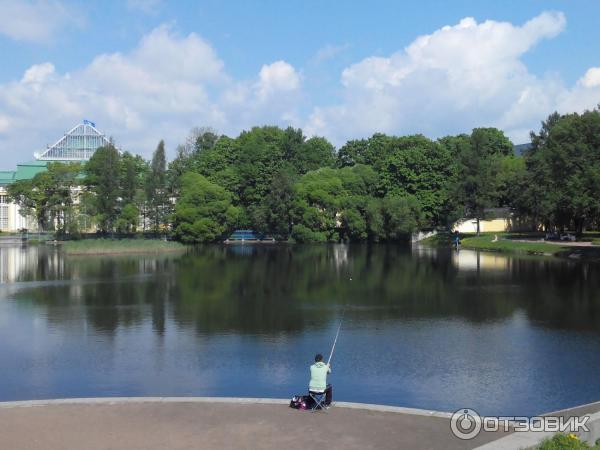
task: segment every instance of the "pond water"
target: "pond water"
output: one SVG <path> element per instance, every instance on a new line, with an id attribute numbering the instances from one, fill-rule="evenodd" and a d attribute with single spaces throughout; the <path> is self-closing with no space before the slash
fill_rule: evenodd
<path id="1" fill-rule="evenodd" d="M 289 397 L 306 391 L 309 366 L 316 352 L 328 354 L 342 315 L 344 320 L 332 363 L 335 399 L 451 411 L 468 406 L 483 414 L 531 415 L 600 400 L 600 265 L 576 261 L 479 253 L 465 250 L 458 252 L 397 246 L 337 245 L 299 246 L 283 245 L 199 246 L 184 255 L 101 257 L 64 256 L 52 247 L 0 247 L 0 401 L 70 397 L 133 396 L 210 396 Z"/>

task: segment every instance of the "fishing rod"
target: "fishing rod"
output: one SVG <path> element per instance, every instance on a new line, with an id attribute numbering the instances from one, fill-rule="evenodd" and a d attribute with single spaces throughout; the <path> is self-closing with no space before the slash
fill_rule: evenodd
<path id="1" fill-rule="evenodd" d="M 342 315 L 336 334 L 332 347 L 329 357 L 327 361 L 327 365 L 329 365 L 333 355 L 335 348 L 339 335 L 344 319 L 346 310 L 347 302 L 345 302 L 343 310 Z M 352 281 L 352 278 L 350 278 L 350 281 Z"/>

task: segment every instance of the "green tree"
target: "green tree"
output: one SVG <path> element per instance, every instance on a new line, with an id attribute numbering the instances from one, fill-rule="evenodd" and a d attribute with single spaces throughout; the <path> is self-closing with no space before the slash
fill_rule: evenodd
<path id="1" fill-rule="evenodd" d="M 419 203 L 415 197 L 409 196 L 403 197 L 389 196 L 383 199 L 382 206 L 383 225 L 385 232 L 385 239 L 389 241 L 405 240 L 409 238 L 411 233 L 415 232 L 422 223 L 422 216 Z"/>
<path id="2" fill-rule="evenodd" d="M 85 178 L 84 183 L 89 191 L 93 193 L 93 204 L 96 215 L 96 220 L 101 231 L 104 232 L 112 232 L 121 207 L 120 203 L 121 157 L 117 149 L 111 144 L 98 148 L 85 166 Z"/>
<path id="3" fill-rule="evenodd" d="M 495 192 L 493 196 L 493 201 L 496 206 L 503 207 L 513 207 L 515 203 L 515 199 L 521 194 L 523 186 L 522 185 L 526 172 L 525 158 L 519 156 L 511 155 L 507 156 L 499 157 L 497 161 L 497 169 L 495 179 Z"/>
<path id="4" fill-rule="evenodd" d="M 7 190 L 8 198 L 19 206 L 21 215 L 25 217 L 30 217 L 35 218 L 38 226 L 41 230 L 45 230 L 47 219 L 47 210 L 45 210 L 45 203 L 41 201 L 43 197 L 39 192 L 34 190 L 32 180 L 18 180 L 7 186 Z"/>
<path id="5" fill-rule="evenodd" d="M 193 129 L 191 135 L 194 139 L 193 144 L 194 152 L 196 155 L 200 154 L 205 151 L 210 150 L 214 148 L 220 137 L 215 130 L 209 127 L 202 127 Z"/>
<path id="6" fill-rule="evenodd" d="M 413 196 L 419 204 L 425 218 L 426 223 L 430 226 L 445 225 L 449 214 L 449 205 L 452 187 L 456 181 L 457 175 L 457 167 L 449 150 L 444 146 L 421 135 L 395 138 L 392 145 L 394 150 L 386 159 L 383 165 L 382 175 L 382 186 L 385 192 L 391 195 L 404 197 Z"/>
<path id="7" fill-rule="evenodd" d="M 310 239 L 318 241 L 357 240 L 364 240 L 370 237 L 367 225 L 367 207 L 371 198 L 375 195 L 379 181 L 378 175 L 371 167 L 360 164 L 349 167 L 339 169 L 323 168 L 303 175 L 295 185 L 296 197 L 294 203 L 294 225 L 292 232 L 294 239 L 305 241 Z"/>
<path id="8" fill-rule="evenodd" d="M 366 197 L 356 196 L 349 196 L 341 201 L 342 207 L 340 217 L 341 215 L 340 226 L 340 236 L 343 240 L 356 241 L 363 241 L 369 238 L 368 227 L 366 215 L 366 211 L 368 202 Z"/>
<path id="9" fill-rule="evenodd" d="M 128 152 L 124 152 L 122 155 L 121 164 L 121 178 L 120 182 L 122 203 L 126 204 L 133 203 L 138 191 L 144 188 L 144 181 L 146 178 L 148 170 L 148 165 L 141 156 L 132 154 Z"/>
<path id="10" fill-rule="evenodd" d="M 165 146 L 163 140 L 161 140 L 153 154 L 149 172 L 146 179 L 146 193 L 149 205 L 148 214 L 154 232 L 159 232 L 164 229 L 166 218 L 169 212 L 169 200 L 167 187 Z"/>
<path id="11" fill-rule="evenodd" d="M 136 232 L 140 214 L 139 210 L 136 205 L 132 203 L 128 203 L 123 207 L 119 216 L 116 222 L 116 227 L 117 231 L 122 232 L 129 233 Z"/>
<path id="12" fill-rule="evenodd" d="M 464 152 L 468 150 L 471 145 L 471 140 L 469 135 L 465 134 L 461 134 L 454 136 L 447 136 L 440 138 L 437 142 L 444 147 L 449 154 L 455 160 Z"/>
<path id="13" fill-rule="evenodd" d="M 470 137 L 471 144 L 476 150 L 478 154 L 487 155 L 489 156 L 494 155 L 509 156 L 514 154 L 514 147 L 511 141 L 505 136 L 503 131 L 495 128 L 474 128 Z"/>
<path id="14" fill-rule="evenodd" d="M 30 180 L 20 180 L 8 186 L 8 194 L 11 199 L 20 206 L 22 214 L 34 217 L 40 229 L 44 231 L 52 231 L 56 230 L 61 234 L 66 233 L 69 226 L 74 217 L 73 207 L 74 189 L 77 184 L 77 178 L 81 170 L 80 163 L 49 163 L 46 170 L 38 173 Z"/>
<path id="15" fill-rule="evenodd" d="M 532 147 L 526 156 L 526 171 L 523 194 L 518 200 L 521 211 L 536 218 L 548 228 L 573 229 L 580 235 L 588 224 L 597 223 L 600 215 L 600 110 L 596 109 L 582 114 L 573 113 L 561 116 L 553 113 L 543 124 L 539 134 L 532 133 Z"/>
<path id="16" fill-rule="evenodd" d="M 343 167 L 352 166 L 358 163 L 364 163 L 364 159 L 363 155 L 367 152 L 368 146 L 368 141 L 364 139 L 359 140 L 353 140 L 349 141 L 338 150 L 336 165 L 341 168 Z"/>
<path id="17" fill-rule="evenodd" d="M 231 194 L 221 187 L 201 175 L 191 172 L 183 175 L 181 180 L 182 186 L 182 195 L 175 207 L 174 222 L 174 232 L 177 239 L 187 243 L 210 242 L 215 241 L 222 237 L 226 231 L 230 231 L 235 226 L 239 213 L 238 209 L 231 204 Z"/>
<path id="18" fill-rule="evenodd" d="M 231 176 L 223 176 L 227 172 L 231 172 L 235 170 L 236 162 L 239 152 L 237 140 L 222 136 L 215 144 L 212 148 L 206 149 L 199 154 L 197 158 L 196 163 L 192 170 L 205 176 L 218 184 L 220 184 L 227 188 L 236 189 L 239 183 L 237 176 L 233 177 L 233 182 L 225 180 L 232 180 Z"/>
<path id="19" fill-rule="evenodd" d="M 409 239 L 412 233 L 418 230 L 424 223 L 424 218 L 418 200 L 411 196 L 400 197 L 391 195 L 382 199 L 378 198 L 374 198 L 370 199 L 366 207 L 365 219 L 367 227 L 367 232 L 371 240 L 378 241 L 404 241 Z"/>
<path id="20" fill-rule="evenodd" d="M 298 158 L 302 156 L 302 149 L 306 139 L 301 129 L 296 129 L 292 127 L 289 127 L 285 129 L 281 138 L 281 158 L 285 161 L 289 162 L 299 173 L 302 171 L 301 163 L 302 161 Z"/>
<path id="21" fill-rule="evenodd" d="M 335 147 L 326 139 L 322 137 L 313 137 L 307 140 L 301 129 L 296 129 L 292 127 L 288 127 L 284 132 L 281 141 L 282 152 L 281 157 L 284 163 L 295 173 L 301 175 L 310 171 L 323 167 L 333 167 L 335 160 Z"/>
<path id="22" fill-rule="evenodd" d="M 232 203 L 240 208 L 238 217 L 240 226 L 249 227 L 283 238 L 290 234 L 285 225 L 290 201 L 292 179 L 323 166 L 332 166 L 334 162 L 335 148 L 326 139 L 317 137 L 306 139 L 301 130 L 290 127 L 284 130 L 278 127 L 255 127 L 243 132 L 235 139 L 204 132 L 200 129 L 193 129 L 185 145 L 180 146 L 177 156 L 169 167 L 169 187 L 175 197 L 182 195 L 180 179 L 184 172 L 193 172 L 203 175 L 212 182 L 223 187 L 232 194 Z M 273 190 L 282 194 L 280 198 L 275 197 Z"/>
<path id="23" fill-rule="evenodd" d="M 49 163 L 47 173 L 50 182 L 49 198 L 49 202 L 51 209 L 51 215 L 59 234 L 65 234 L 70 230 L 76 232 L 75 221 L 76 212 L 74 209 L 75 187 L 80 183 L 77 179 L 81 172 L 81 164 L 77 163 Z M 42 177 L 44 172 L 36 175 Z M 36 182 L 34 176 L 34 184 Z"/>
<path id="24" fill-rule="evenodd" d="M 170 196 L 178 197 L 180 193 L 180 180 L 183 174 L 192 170 L 192 164 L 189 149 L 184 145 L 178 145 L 175 152 L 176 156 L 168 165 L 167 176 L 167 183 Z"/>
<path id="25" fill-rule="evenodd" d="M 294 226 L 291 232 L 295 239 L 305 241 L 311 236 L 318 241 L 338 241 L 337 229 L 338 217 L 340 210 L 339 197 L 345 195 L 342 181 L 339 175 L 341 169 L 322 168 L 316 171 L 309 172 L 300 178 L 295 186 L 296 196 L 294 207 Z M 310 230 L 308 234 L 305 229 Z"/>
<path id="26" fill-rule="evenodd" d="M 190 132 L 184 144 L 177 146 L 175 158 L 170 162 L 167 174 L 167 184 L 171 195 L 177 197 L 179 194 L 181 176 L 186 172 L 193 171 L 208 176 L 212 174 L 209 167 L 207 172 L 207 167 L 204 167 L 205 164 L 211 165 L 211 159 L 218 155 L 218 152 L 212 152 L 222 137 L 218 135 L 216 131 L 211 128 L 203 127 L 195 127 Z"/>
<path id="27" fill-rule="evenodd" d="M 367 140 L 356 140 L 350 141 L 339 150 L 337 163 L 338 167 L 351 166 L 357 164 L 371 165 L 376 171 L 380 171 L 385 160 L 393 150 L 394 138 L 380 133 L 376 133 Z"/>
<path id="28" fill-rule="evenodd" d="M 271 184 L 270 189 L 263 202 L 256 210 L 256 216 L 254 221 L 258 230 L 270 234 L 275 238 L 279 240 L 287 240 L 291 233 L 293 221 L 293 204 L 295 195 L 293 175 L 284 170 L 280 170 L 275 176 Z"/>
<path id="29" fill-rule="evenodd" d="M 492 128 L 474 129 L 470 137 L 470 145 L 460 146 L 460 152 L 457 156 L 458 164 L 458 180 L 454 188 L 454 197 L 463 210 L 463 216 L 474 218 L 477 223 L 477 233 L 480 233 L 480 221 L 485 218 L 485 210 L 490 207 L 497 206 L 498 174 L 501 170 L 502 158 L 513 154 L 513 147 L 509 140 L 505 137 L 502 131 Z"/>
<path id="30" fill-rule="evenodd" d="M 267 193 L 273 177 L 281 169 L 284 153 L 283 144 L 285 132 L 277 127 L 256 127 L 249 131 L 241 133 L 237 140 L 239 146 L 235 161 L 235 168 L 239 182 L 236 192 L 240 205 L 252 212 L 260 203 Z"/>
<path id="31" fill-rule="evenodd" d="M 301 151 L 296 157 L 296 170 L 298 174 L 303 174 L 310 171 L 315 170 L 321 167 L 333 167 L 335 163 L 335 148 L 325 137 L 312 137 L 305 141 L 301 149 Z"/>

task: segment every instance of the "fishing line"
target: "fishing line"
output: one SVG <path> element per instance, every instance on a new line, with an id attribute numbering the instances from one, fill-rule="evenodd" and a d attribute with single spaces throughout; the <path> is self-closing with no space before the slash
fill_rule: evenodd
<path id="1" fill-rule="evenodd" d="M 333 355 L 335 348 L 339 335 L 344 319 L 347 305 L 347 302 L 345 302 L 343 310 L 342 315 L 336 334 L 332 347 L 327 363 L 329 365 Z M 350 281 L 352 281 L 352 279 L 350 276 Z"/>

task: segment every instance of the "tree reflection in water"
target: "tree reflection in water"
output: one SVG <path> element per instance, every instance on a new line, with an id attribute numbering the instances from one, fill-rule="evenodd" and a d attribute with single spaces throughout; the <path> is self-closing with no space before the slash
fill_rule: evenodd
<path id="1" fill-rule="evenodd" d="M 41 248 L 18 249 L 0 249 L 4 279 L 17 284 L 6 289 L 17 290 L 12 294 L 24 306 L 29 302 L 37 308 L 45 308 L 49 320 L 56 324 L 70 319 L 73 312 L 68 306 L 82 308 L 89 325 L 102 332 L 113 333 L 120 327 L 131 327 L 150 319 L 155 333 L 164 333 L 168 320 L 180 327 L 191 327 L 203 334 L 231 332 L 253 334 L 299 333 L 306 329 L 320 328 L 335 318 L 344 304 L 348 304 L 348 315 L 358 320 L 372 321 L 414 318 L 457 317 L 474 322 L 496 321 L 510 316 L 520 309 L 532 320 L 548 327 L 600 330 L 600 265 L 547 258 L 521 258 L 495 254 L 481 254 L 464 250 L 458 253 L 387 245 L 242 245 L 220 246 L 214 245 L 195 248 L 183 256 L 64 257 L 58 252 Z M 6 269 L 7 263 L 13 267 L 9 275 Z"/>

